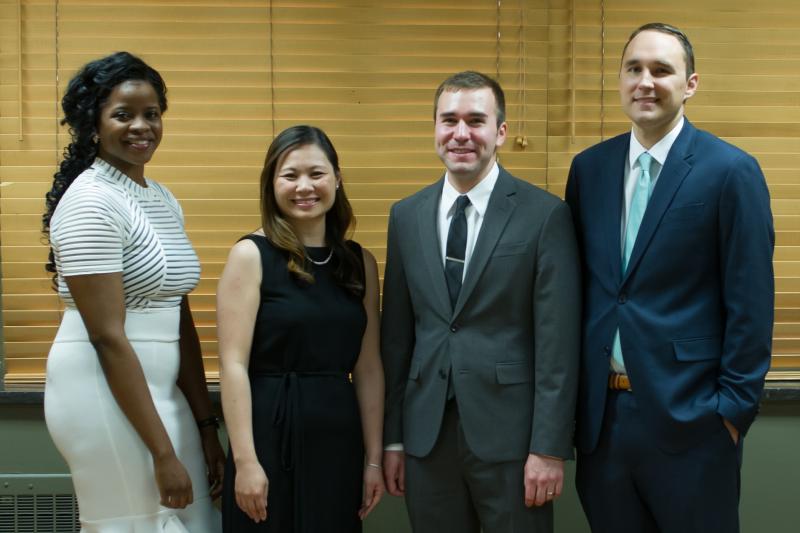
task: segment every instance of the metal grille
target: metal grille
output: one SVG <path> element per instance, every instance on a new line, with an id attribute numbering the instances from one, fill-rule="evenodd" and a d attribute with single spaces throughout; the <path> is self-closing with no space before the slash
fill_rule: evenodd
<path id="1" fill-rule="evenodd" d="M 33 474 L 12 474 L 0 473 L 0 533 L 72 533 L 80 531 L 78 506 L 74 494 L 74 488 L 69 474 L 61 473 Z"/>
<path id="2" fill-rule="evenodd" d="M 73 494 L 28 494 L 18 495 L 0 494 L 0 533 L 76 533 L 80 531 L 77 502 Z"/>

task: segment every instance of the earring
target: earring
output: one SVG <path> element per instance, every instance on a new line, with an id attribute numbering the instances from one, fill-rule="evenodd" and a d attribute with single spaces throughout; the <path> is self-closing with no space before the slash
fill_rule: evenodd
<path id="1" fill-rule="evenodd" d="M 100 139 L 99 140 L 99 135 L 95 133 L 92 137 L 92 140 L 93 144 L 98 144 Z"/>
<path id="2" fill-rule="evenodd" d="M 340 183 L 337 183 L 335 188 L 337 189 L 335 190 L 339 190 L 340 187 Z"/>

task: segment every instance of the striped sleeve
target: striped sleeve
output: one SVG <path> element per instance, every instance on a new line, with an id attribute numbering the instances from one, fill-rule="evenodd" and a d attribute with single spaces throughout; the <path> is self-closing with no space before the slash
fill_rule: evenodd
<path id="1" fill-rule="evenodd" d="M 59 203 L 51 225 L 50 237 L 59 270 L 63 277 L 92 274 L 119 272 L 123 271 L 123 249 L 125 241 L 125 215 L 121 208 L 119 200 L 107 191 L 97 187 L 77 187 L 78 190 L 69 190 Z"/>

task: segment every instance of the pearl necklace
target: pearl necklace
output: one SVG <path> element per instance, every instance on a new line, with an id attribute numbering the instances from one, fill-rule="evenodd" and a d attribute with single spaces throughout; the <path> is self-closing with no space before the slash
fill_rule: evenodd
<path id="1" fill-rule="evenodd" d="M 325 259 L 321 261 L 317 261 L 313 259 L 306 253 L 305 256 L 307 260 L 308 260 L 315 265 L 320 266 L 326 265 L 331 259 L 333 255 L 333 248 L 331 248 L 330 252 L 326 259 Z"/>

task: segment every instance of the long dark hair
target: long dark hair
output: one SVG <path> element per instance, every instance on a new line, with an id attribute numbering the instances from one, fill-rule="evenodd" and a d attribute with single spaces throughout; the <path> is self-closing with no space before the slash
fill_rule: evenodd
<path id="1" fill-rule="evenodd" d="M 59 170 L 55 173 L 51 189 L 46 195 L 46 209 L 42 217 L 42 230 L 45 241 L 49 244 L 50 223 L 55 210 L 60 200 L 75 178 L 90 166 L 97 155 L 98 147 L 94 138 L 97 133 L 100 111 L 114 88 L 121 83 L 131 80 L 147 81 L 156 90 L 162 114 L 167 110 L 166 86 L 160 74 L 139 58 L 127 52 L 118 52 L 91 62 L 82 67 L 70 81 L 62 99 L 62 108 L 64 115 L 60 123 L 69 125 L 71 143 L 65 148 Z M 53 274 L 54 287 L 57 277 L 53 251 L 51 246 L 46 270 Z"/>
<path id="2" fill-rule="evenodd" d="M 314 277 L 310 271 L 303 246 L 291 225 L 278 208 L 274 191 L 274 179 L 279 165 L 288 153 L 303 146 L 314 145 L 322 150 L 333 168 L 340 185 L 336 191 L 333 205 L 326 215 L 326 240 L 337 260 L 334 275 L 336 282 L 356 296 L 363 296 L 365 288 L 363 265 L 362 260 L 346 243 L 348 233 L 356 223 L 342 183 L 338 155 L 332 143 L 326 134 L 318 128 L 306 125 L 297 125 L 282 131 L 272 142 L 267 152 L 260 180 L 261 197 L 260 201 L 262 225 L 266 236 L 274 246 L 288 253 L 287 269 L 298 280 L 305 283 L 314 283 Z"/>

